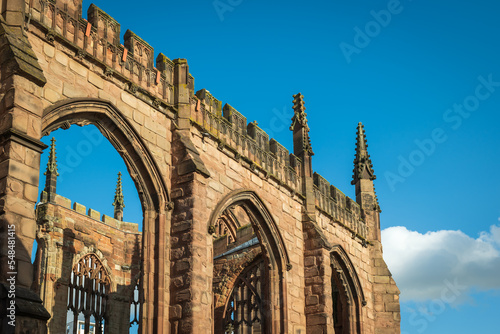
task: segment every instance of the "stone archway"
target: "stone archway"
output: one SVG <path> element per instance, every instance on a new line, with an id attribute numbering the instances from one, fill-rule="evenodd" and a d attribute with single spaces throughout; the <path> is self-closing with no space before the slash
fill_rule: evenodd
<path id="1" fill-rule="evenodd" d="M 239 269 L 228 278 L 228 294 L 233 290 L 232 284 L 241 279 L 240 274 L 246 272 L 252 265 L 255 258 L 262 256 L 265 267 L 265 276 L 267 287 L 263 289 L 266 300 L 262 302 L 267 317 L 263 332 L 282 333 L 288 332 L 286 325 L 286 291 L 285 272 L 291 268 L 287 250 L 278 228 L 269 210 L 256 193 L 250 190 L 243 189 L 231 192 L 222 199 L 212 213 L 209 222 L 208 229 L 211 234 L 216 233 L 216 226 L 221 227 L 218 221 L 223 216 L 226 223 L 229 215 L 228 208 L 241 207 L 247 215 L 254 233 L 261 247 L 261 255 L 255 252 L 246 255 Z M 224 316 L 228 308 L 227 303 L 223 308 L 222 316 Z M 235 227 L 228 227 L 232 231 Z M 215 324 L 221 321 L 215 320 Z M 252 241 L 247 241 L 252 245 Z"/>
<path id="2" fill-rule="evenodd" d="M 332 285 L 332 293 L 333 315 L 335 333 L 345 334 L 350 333 L 360 334 L 363 333 L 362 313 L 362 307 L 366 305 L 366 301 L 359 278 L 352 263 L 344 249 L 339 245 L 332 246 L 331 255 L 332 277 L 331 283 Z"/>
<path id="3" fill-rule="evenodd" d="M 169 299 L 168 282 L 164 282 L 169 275 L 168 238 L 170 227 L 171 204 L 167 184 L 143 139 L 117 108 L 110 102 L 97 99 L 71 99 L 62 101 L 51 106 L 44 111 L 42 117 L 42 136 L 47 136 L 50 132 L 60 128 L 69 128 L 72 124 L 83 125 L 94 124 L 112 144 L 122 157 L 137 188 L 143 209 L 143 238 L 142 261 L 143 265 L 142 290 L 144 302 L 141 306 L 141 317 L 140 332 L 145 333 L 153 332 L 162 334 L 168 323 L 168 303 Z"/>

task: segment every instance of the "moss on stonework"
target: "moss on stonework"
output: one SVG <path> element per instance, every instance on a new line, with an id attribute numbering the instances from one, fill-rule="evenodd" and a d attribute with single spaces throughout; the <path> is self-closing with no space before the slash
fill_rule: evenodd
<path id="1" fill-rule="evenodd" d="M 251 224 L 246 224 L 246 225 L 238 227 L 237 230 L 239 231 L 249 228 L 253 227 L 252 226 Z"/>
<path id="2" fill-rule="evenodd" d="M 214 239 L 214 242 L 225 238 L 227 237 L 227 234 L 224 234 Z"/>

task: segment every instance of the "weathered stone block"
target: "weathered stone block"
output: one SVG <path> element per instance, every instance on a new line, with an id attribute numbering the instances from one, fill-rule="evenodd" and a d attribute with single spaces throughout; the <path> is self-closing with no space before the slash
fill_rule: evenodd
<path id="1" fill-rule="evenodd" d="M 73 210 L 75 210 L 77 212 L 85 215 L 86 213 L 86 207 L 83 205 L 76 202 L 74 202 L 73 205 Z"/>
<path id="2" fill-rule="evenodd" d="M 93 209 L 89 208 L 88 211 L 87 215 L 93 219 L 98 220 L 100 220 L 100 212 L 97 211 Z"/>

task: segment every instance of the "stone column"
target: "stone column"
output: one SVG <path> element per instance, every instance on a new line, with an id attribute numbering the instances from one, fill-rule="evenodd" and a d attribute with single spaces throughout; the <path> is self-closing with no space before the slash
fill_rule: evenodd
<path id="1" fill-rule="evenodd" d="M 38 182 L 40 155 L 45 145 L 39 141 L 41 134 L 41 117 L 43 108 L 40 98 L 41 88 L 46 82 L 45 78 L 30 44 L 23 31 L 25 2 L 18 0 L 4 2 L 1 8 L 0 23 L 0 49 L 2 53 L 0 57 L 0 247 L 0 282 L 4 284 L 0 296 L 1 304 L 15 302 L 16 322 L 15 333 L 28 330 L 34 333 L 44 333 L 49 315 L 42 305 L 38 296 L 30 290 L 33 282 L 33 267 L 31 263 L 31 253 L 36 232 L 35 205 L 38 195 Z M 14 332 L 14 327 L 8 325 L 9 318 L 2 314 L 1 319 L 2 333 Z M 3 292 L 10 291 L 15 287 L 15 299 Z"/>
<path id="2" fill-rule="evenodd" d="M 311 333 L 334 334 L 332 294 L 332 272 L 329 246 L 323 238 L 311 226 L 305 230 L 308 237 L 306 243 L 306 248 L 304 256 L 305 286 L 305 309 L 307 333 Z"/>
<path id="3" fill-rule="evenodd" d="M 210 214 L 206 208 L 205 200 L 206 188 L 205 176 L 198 172 L 191 172 L 186 174 L 178 175 L 174 178 L 173 188 L 183 195 L 174 199 L 175 207 L 173 214 L 171 238 L 172 242 L 171 255 L 172 264 L 171 277 L 171 307 L 170 311 L 171 325 L 171 333 L 206 333 L 212 330 L 212 279 L 210 275 L 212 271 L 212 239 L 207 230 L 207 223 Z"/>
<path id="4" fill-rule="evenodd" d="M 212 280 L 210 276 L 212 269 L 212 238 L 208 233 L 206 225 L 210 214 L 207 209 L 205 201 L 206 187 L 205 179 L 211 175 L 204 165 L 196 148 L 191 140 L 190 106 L 189 68 L 186 59 L 175 59 L 174 64 L 174 103 L 178 111 L 177 123 L 178 127 L 174 134 L 173 147 L 173 158 L 174 170 L 172 182 L 172 192 L 178 194 L 174 199 L 174 210 L 172 214 L 171 237 L 171 302 L 170 311 L 171 333 L 205 333 L 212 329 Z"/>

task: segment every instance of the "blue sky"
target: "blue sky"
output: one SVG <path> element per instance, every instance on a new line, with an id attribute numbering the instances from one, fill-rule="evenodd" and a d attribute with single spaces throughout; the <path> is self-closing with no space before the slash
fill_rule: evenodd
<path id="1" fill-rule="evenodd" d="M 385 257 L 402 292 L 402 333 L 495 333 L 500 325 L 496 312 L 500 288 L 500 191 L 500 163 L 498 130 L 500 98 L 500 37 L 499 4 L 493 1 L 479 0 L 471 2 L 415 0 L 387 1 L 247 1 L 243 0 L 197 1 L 148 1 L 103 1 L 95 3 L 120 23 L 123 35 L 129 28 L 170 59 L 186 58 L 195 79 L 195 90 L 206 88 L 217 98 L 233 106 L 251 121 L 255 120 L 272 136 L 292 151 L 292 137 L 289 128 L 293 95 L 300 91 L 304 95 L 314 151 L 313 169 L 348 195 L 354 198 L 354 187 L 350 185 L 357 122 L 364 122 L 377 180 L 375 184 L 382 209 L 381 219 Z M 119 156 L 105 139 L 94 145 L 82 128 L 55 131 L 59 161 L 69 167 L 59 183 L 58 193 L 109 215 L 113 213 L 112 203 L 117 172 L 127 170 Z M 142 215 L 133 184 L 127 174 L 124 178 L 125 220 L 140 222 Z M 92 148 L 79 155 L 81 159 L 66 160 L 81 141 L 88 141 Z M 448 284 L 455 284 L 455 298 L 443 298 L 443 291 L 449 292 Z M 84 0 L 84 13 L 90 3 Z M 47 143 L 52 135 L 43 139 Z"/>

